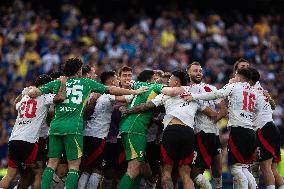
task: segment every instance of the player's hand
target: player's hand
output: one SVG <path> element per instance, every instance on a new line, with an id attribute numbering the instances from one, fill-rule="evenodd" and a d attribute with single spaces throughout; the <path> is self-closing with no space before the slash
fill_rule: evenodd
<path id="1" fill-rule="evenodd" d="M 89 99 L 90 97 L 90 101 L 95 101 L 102 95 L 98 93 L 93 93 L 95 92 L 91 93 Z"/>
<path id="2" fill-rule="evenodd" d="M 36 87 L 33 87 L 28 91 L 27 95 L 31 98 L 35 98 L 41 95 L 41 91 L 37 88 Z"/>
<path id="3" fill-rule="evenodd" d="M 134 94 L 137 95 L 143 93 L 147 91 L 149 87 L 145 86 L 146 87 L 142 87 L 136 90 L 134 90 Z"/>
<path id="4" fill-rule="evenodd" d="M 264 89 L 263 94 L 267 99 L 271 99 L 271 97 L 268 91 L 266 89 L 265 91 Z"/>
<path id="5" fill-rule="evenodd" d="M 193 101 L 193 97 L 192 97 L 191 93 L 182 93 L 180 96 L 181 98 L 187 101 Z"/>
<path id="6" fill-rule="evenodd" d="M 120 112 L 124 114 L 128 113 L 127 112 L 126 110 L 128 109 L 124 106 L 121 106 L 119 109 Z"/>
<path id="7" fill-rule="evenodd" d="M 29 87 L 24 88 L 22 92 L 22 95 L 28 95 L 29 91 L 34 88 L 33 86 L 29 86 Z"/>
<path id="8" fill-rule="evenodd" d="M 58 79 L 60 82 L 66 84 L 66 79 L 68 79 L 64 76 L 60 76 Z"/>

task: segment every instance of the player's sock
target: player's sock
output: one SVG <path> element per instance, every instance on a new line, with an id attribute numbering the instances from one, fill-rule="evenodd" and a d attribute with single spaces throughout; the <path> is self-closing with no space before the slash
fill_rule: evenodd
<path id="1" fill-rule="evenodd" d="M 265 189 L 275 189 L 275 185 L 269 185 L 265 187 L 267 188 Z"/>
<path id="2" fill-rule="evenodd" d="M 198 176 L 194 178 L 194 183 L 201 189 L 212 189 L 212 187 L 209 181 L 201 174 L 198 175 Z"/>
<path id="3" fill-rule="evenodd" d="M 83 172 L 80 177 L 79 181 L 78 182 L 78 189 L 85 189 L 87 185 L 90 175 L 89 173 L 85 172 Z"/>
<path id="4" fill-rule="evenodd" d="M 213 177 L 212 182 L 213 189 L 220 188 L 222 188 L 222 176 L 218 178 L 214 178 Z"/>
<path id="5" fill-rule="evenodd" d="M 242 170 L 246 177 L 248 181 L 248 184 L 249 188 L 253 189 L 257 188 L 257 185 L 255 179 L 251 173 L 249 172 L 247 167 L 243 167 Z"/>
<path id="6" fill-rule="evenodd" d="M 251 172 L 255 179 L 257 185 L 258 183 L 259 185 L 259 178 L 260 166 L 259 162 L 253 162 L 253 163 L 250 168 L 251 168 Z"/>
<path id="7" fill-rule="evenodd" d="M 49 189 L 50 185 L 52 181 L 54 172 L 55 172 L 52 168 L 48 167 L 46 167 L 43 173 L 41 183 L 41 189 Z"/>
<path id="8" fill-rule="evenodd" d="M 112 181 L 113 183 L 112 179 L 104 179 L 103 185 L 104 187 L 102 188 L 107 189 L 111 189 L 112 185 Z"/>
<path id="9" fill-rule="evenodd" d="M 96 189 L 98 186 L 102 178 L 102 175 L 101 175 L 97 173 L 92 173 L 90 177 L 87 185 L 87 189 L 94 189 L 94 188 Z"/>
<path id="10" fill-rule="evenodd" d="M 138 182 L 133 178 L 131 178 L 126 172 L 125 174 L 120 181 L 118 185 L 118 189 L 133 189 L 133 188 L 135 185 L 135 181 Z"/>
<path id="11" fill-rule="evenodd" d="M 76 189 L 77 184 L 79 177 L 78 171 L 74 169 L 69 169 L 66 180 L 66 189 Z"/>
<path id="12" fill-rule="evenodd" d="M 233 165 L 231 168 L 231 173 L 233 176 L 233 188 L 236 189 L 241 189 L 248 188 L 248 182 L 247 178 L 243 172 L 242 170 L 242 166 L 238 165 Z"/>

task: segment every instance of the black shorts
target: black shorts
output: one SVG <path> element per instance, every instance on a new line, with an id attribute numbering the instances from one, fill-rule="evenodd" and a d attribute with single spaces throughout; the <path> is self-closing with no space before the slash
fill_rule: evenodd
<path id="1" fill-rule="evenodd" d="M 263 161 L 273 158 L 273 162 L 277 163 L 281 160 L 280 151 L 280 133 L 279 129 L 275 126 L 273 122 L 269 122 L 265 124 L 265 126 L 260 129 L 257 130 L 257 135 L 259 151 L 259 160 L 260 162 Z"/>
<path id="2" fill-rule="evenodd" d="M 167 126 L 163 134 L 161 149 L 162 158 L 164 163 L 165 164 L 181 166 L 182 165 L 190 165 L 193 159 L 194 155 L 194 149 L 195 141 L 194 132 L 192 128 L 186 126 L 180 125 L 171 125 Z"/>
<path id="3" fill-rule="evenodd" d="M 102 169 L 104 167 L 103 154 L 105 149 L 106 141 L 105 139 L 98 138 L 90 136 L 84 136 L 83 139 L 83 156 L 82 160 L 83 166 L 85 169 L 86 167 Z"/>
<path id="4" fill-rule="evenodd" d="M 153 172 L 154 169 L 156 171 L 160 169 L 161 155 L 160 151 L 161 147 L 159 143 L 158 145 L 155 141 L 151 142 L 147 142 L 146 147 L 146 162 L 149 163 L 150 166 Z"/>
<path id="5" fill-rule="evenodd" d="M 47 144 L 47 138 L 40 137 L 38 141 L 38 152 L 37 156 L 36 161 L 39 161 L 44 162 L 44 165 L 47 161 L 48 157 L 47 153 L 48 155 Z"/>
<path id="6" fill-rule="evenodd" d="M 256 142 L 257 144 L 256 135 L 254 131 L 255 130 L 239 127 L 231 127 L 230 138 L 229 136 L 228 147 L 228 161 L 229 165 L 232 165 L 236 163 L 246 164 L 250 164 L 255 160 Z"/>
<path id="7" fill-rule="evenodd" d="M 10 167 L 14 168 L 18 168 L 21 170 L 25 170 L 27 166 L 28 166 L 34 163 L 36 160 L 37 155 L 38 151 L 38 144 L 36 143 L 30 143 L 25 141 L 17 140 L 11 140 L 13 141 L 9 141 L 8 146 L 9 146 L 8 165 Z"/>
<path id="8" fill-rule="evenodd" d="M 192 162 L 192 166 L 197 167 L 201 167 L 206 169 L 210 169 L 212 160 L 213 157 L 218 155 L 222 153 L 222 149 L 219 137 L 213 133 L 205 133 L 203 130 L 195 135 L 196 139 L 195 147 L 196 159 Z"/>
<path id="9" fill-rule="evenodd" d="M 107 142 L 106 145 L 105 151 L 103 157 L 104 155 L 105 167 L 107 169 L 122 170 L 126 170 L 127 166 L 127 162 L 125 158 L 125 153 L 123 145 L 121 139 L 117 139 L 117 143 L 113 143 Z"/>

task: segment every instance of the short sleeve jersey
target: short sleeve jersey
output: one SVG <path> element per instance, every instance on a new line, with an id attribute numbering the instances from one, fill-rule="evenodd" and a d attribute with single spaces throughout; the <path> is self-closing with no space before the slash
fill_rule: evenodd
<path id="1" fill-rule="evenodd" d="M 40 130 L 45 119 L 49 108 L 49 105 L 53 103 L 54 94 L 45 94 L 33 99 L 27 96 L 24 96 L 21 100 L 21 101 L 16 104 L 16 110 L 18 111 L 18 115 L 11 135 L 9 141 L 15 140 L 20 140 L 32 143 L 34 143 L 38 141 Z"/>
<path id="2" fill-rule="evenodd" d="M 120 133 L 129 133 L 138 134 L 146 136 L 147 134 L 148 129 L 148 125 L 149 125 L 153 116 L 153 110 L 149 110 L 142 113 L 136 114 L 130 114 L 123 117 L 122 118 L 120 122 Z M 135 96 L 132 101 L 128 104 L 127 108 L 131 108 L 133 107 L 152 100 L 153 99 L 159 94 L 160 94 L 162 89 L 166 85 L 162 84 L 151 83 L 141 82 L 135 82 L 133 86 L 134 91 L 135 90 L 145 86 L 149 87 L 147 91 L 144 93 Z"/>
<path id="3" fill-rule="evenodd" d="M 107 88 L 108 87 L 93 80 L 85 78 L 81 78 L 75 77 L 77 78 L 68 78 L 66 82 L 66 94 L 67 96 L 65 101 L 61 103 L 55 104 L 55 115 L 52 121 L 51 120 L 49 135 L 61 135 L 74 134 L 78 134 L 82 135 L 83 131 L 83 110 L 87 102 L 89 94 L 93 92 L 101 93 L 102 94 L 106 92 Z M 60 81 L 56 80 L 51 82 L 50 82 L 40 88 L 41 92 L 46 94 L 49 93 L 53 93 L 58 94 L 60 86 Z"/>

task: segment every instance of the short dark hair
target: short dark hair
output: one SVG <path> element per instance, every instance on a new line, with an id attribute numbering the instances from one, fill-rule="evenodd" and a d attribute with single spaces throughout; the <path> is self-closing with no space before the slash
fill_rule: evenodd
<path id="1" fill-rule="evenodd" d="M 199 62 L 195 61 L 191 63 L 187 66 L 187 70 L 188 70 L 192 67 L 190 66 L 196 65 L 197 66 L 201 66 L 201 64 Z"/>
<path id="2" fill-rule="evenodd" d="M 71 58 L 67 60 L 64 66 L 63 71 L 66 77 L 67 76 L 74 76 L 81 68 L 83 64 L 83 62 L 78 58 Z"/>
<path id="3" fill-rule="evenodd" d="M 260 79 L 260 74 L 257 69 L 253 68 L 249 68 L 249 69 L 251 73 L 251 81 L 254 83 L 258 82 Z"/>
<path id="4" fill-rule="evenodd" d="M 159 75 L 159 77 L 162 77 L 164 73 L 162 70 L 154 70 L 154 73 L 157 75 Z"/>
<path id="5" fill-rule="evenodd" d="M 91 72 L 91 67 L 89 65 L 85 65 L 83 66 L 82 67 L 82 76 L 84 76 Z"/>
<path id="6" fill-rule="evenodd" d="M 49 75 L 52 79 L 53 80 L 58 79 L 56 78 L 60 78 L 59 77 L 64 75 L 62 72 L 58 71 L 57 72 L 53 72 Z"/>
<path id="7" fill-rule="evenodd" d="M 251 73 L 250 69 L 246 68 L 242 68 L 238 70 L 237 69 L 237 74 L 243 76 L 247 82 L 251 80 Z"/>
<path id="8" fill-rule="evenodd" d="M 153 75 L 154 75 L 154 71 L 152 70 L 145 70 L 143 71 L 138 75 L 137 80 L 141 82 L 146 82 L 152 79 Z"/>
<path id="9" fill-rule="evenodd" d="M 249 61 L 243 58 L 241 58 L 237 60 L 234 64 L 234 71 L 237 71 L 239 63 L 244 62 L 250 63 L 249 62 Z"/>
<path id="10" fill-rule="evenodd" d="M 34 84 L 37 88 L 38 87 L 45 84 L 50 83 L 48 82 L 52 81 L 52 79 L 49 75 L 45 74 L 41 74 L 43 75 L 40 75 L 35 79 Z"/>
<path id="11" fill-rule="evenodd" d="M 104 84 L 106 84 L 106 83 L 110 78 L 115 77 L 116 74 L 115 71 L 105 71 L 107 72 L 103 72 L 100 77 L 101 82 Z"/>
<path id="12" fill-rule="evenodd" d="M 186 72 L 182 71 L 175 71 L 171 73 L 173 74 L 172 75 L 179 79 L 182 86 L 183 86 L 187 85 L 188 81 L 188 74 Z"/>
<path id="13" fill-rule="evenodd" d="M 132 68 L 128 66 L 125 66 L 121 67 L 118 71 L 118 76 L 121 76 L 122 72 L 131 71 L 132 73 Z"/>

